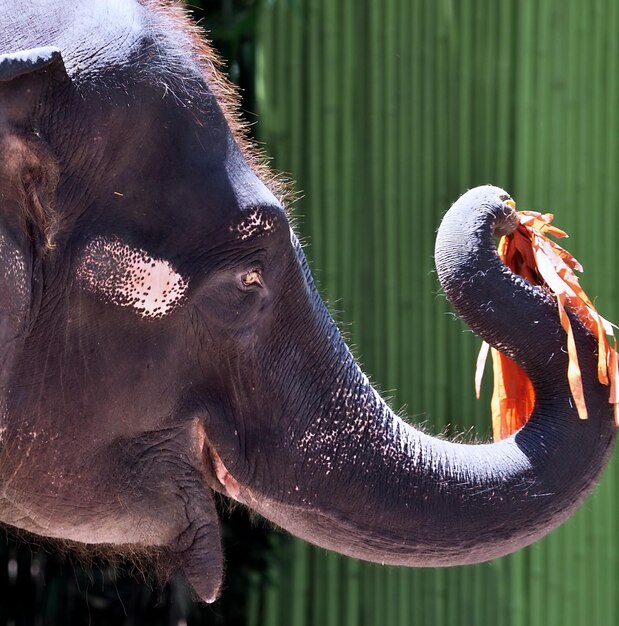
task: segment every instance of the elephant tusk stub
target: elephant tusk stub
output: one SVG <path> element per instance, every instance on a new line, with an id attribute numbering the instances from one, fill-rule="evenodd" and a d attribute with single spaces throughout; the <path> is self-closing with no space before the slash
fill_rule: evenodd
<path id="1" fill-rule="evenodd" d="M 227 496 L 235 500 L 239 501 L 240 489 L 240 485 L 232 475 L 228 472 L 217 452 L 212 447 L 210 452 L 217 479 L 223 488 Z"/>

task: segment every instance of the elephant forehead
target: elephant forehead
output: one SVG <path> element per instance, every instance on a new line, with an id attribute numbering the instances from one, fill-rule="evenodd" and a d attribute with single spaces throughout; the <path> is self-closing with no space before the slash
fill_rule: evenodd
<path id="1" fill-rule="evenodd" d="M 235 233 L 238 238 L 243 241 L 253 237 L 267 235 L 274 231 L 277 225 L 275 217 L 259 208 L 254 208 L 240 222 L 230 227 L 230 230 Z"/>
<path id="2" fill-rule="evenodd" d="M 131 246 L 116 237 L 99 237 L 90 241 L 83 251 L 77 269 L 77 276 L 79 285 L 108 303 L 131 308 L 144 318 L 160 318 L 171 312 L 182 300 L 188 286 L 188 281 L 176 271 L 168 261 L 154 258 L 142 249 Z"/>

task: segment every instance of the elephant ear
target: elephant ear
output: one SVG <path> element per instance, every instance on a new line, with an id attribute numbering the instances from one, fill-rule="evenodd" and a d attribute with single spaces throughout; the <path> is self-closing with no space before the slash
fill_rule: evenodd
<path id="1" fill-rule="evenodd" d="M 57 163 L 40 130 L 44 125 L 45 109 L 41 105 L 56 85 L 68 80 L 61 54 L 57 48 L 46 47 L 0 55 L 0 388 L 5 388 L 19 342 L 23 340 L 37 291 L 37 268 L 43 255 L 52 245 L 53 234 L 57 231 L 55 204 L 56 188 L 59 176 Z"/>
<path id="2" fill-rule="evenodd" d="M 8 53 L 0 55 L 0 211 L 5 219 L 13 223 L 13 232 L 19 232 L 15 222 L 20 220 L 22 228 L 36 246 L 48 251 L 53 245 L 53 237 L 57 230 L 58 220 L 54 209 L 58 172 L 58 165 L 45 138 L 45 130 L 47 126 L 48 104 L 52 100 L 57 88 L 67 84 L 69 80 L 60 50 L 50 46 Z"/>
<path id="3" fill-rule="evenodd" d="M 0 55 L 0 82 L 7 82 L 23 76 L 28 76 L 45 71 L 58 77 L 62 78 L 67 76 L 61 52 L 57 47 L 48 46 L 4 54 Z"/>

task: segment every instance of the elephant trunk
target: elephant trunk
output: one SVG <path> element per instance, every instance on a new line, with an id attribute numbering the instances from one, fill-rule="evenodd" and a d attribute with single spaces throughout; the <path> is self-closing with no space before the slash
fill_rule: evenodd
<path id="1" fill-rule="evenodd" d="M 593 488 L 611 453 L 615 435 L 608 389 L 597 382 L 595 340 L 577 320 L 573 320 L 589 417 L 581 421 L 572 401 L 567 378 L 566 340 L 552 296 L 512 273 L 498 258 L 493 237 L 515 229 L 516 221 L 509 196 L 495 187 L 482 187 L 464 194 L 444 217 L 436 242 L 436 266 L 445 293 L 465 322 L 486 341 L 517 361 L 532 379 L 536 396 L 535 408 L 527 424 L 514 435 L 498 443 L 474 445 L 453 443 L 426 435 L 403 422 L 374 391 L 337 334 L 339 362 L 328 391 L 322 390 L 304 427 L 291 426 L 286 444 L 289 458 L 284 493 L 266 495 L 258 486 L 239 486 L 237 498 L 276 523 L 308 541 L 354 557 L 383 563 L 420 566 L 450 565 L 480 562 L 506 554 L 535 541 L 565 520 Z M 329 332 L 338 333 L 330 321 Z"/>

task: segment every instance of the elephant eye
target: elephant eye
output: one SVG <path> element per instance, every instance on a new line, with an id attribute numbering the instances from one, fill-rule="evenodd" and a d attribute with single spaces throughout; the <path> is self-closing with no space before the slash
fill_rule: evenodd
<path id="1" fill-rule="evenodd" d="M 261 273 L 257 268 L 246 273 L 241 276 L 241 280 L 244 286 L 248 287 L 252 285 L 255 285 L 260 287 L 264 287 L 262 280 Z"/>

